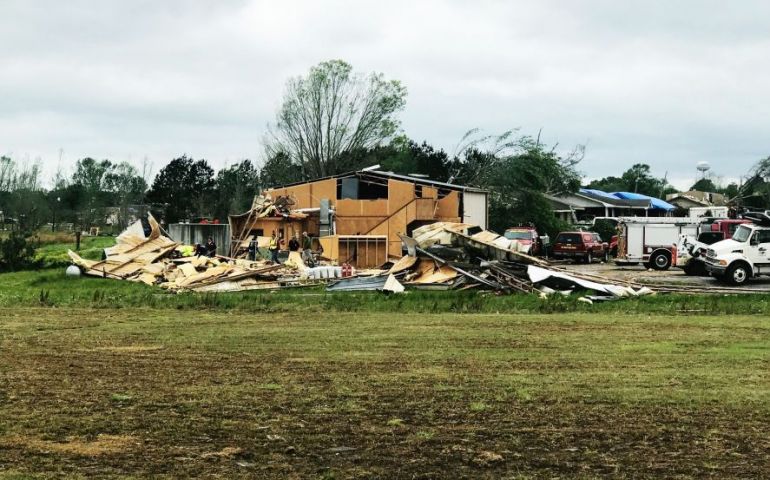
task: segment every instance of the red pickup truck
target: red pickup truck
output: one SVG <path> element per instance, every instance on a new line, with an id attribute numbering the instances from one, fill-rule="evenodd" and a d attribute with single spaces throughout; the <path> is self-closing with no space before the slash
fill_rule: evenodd
<path id="1" fill-rule="evenodd" d="M 582 260 L 590 264 L 595 258 L 600 258 L 608 261 L 609 248 L 607 243 L 602 241 L 599 235 L 594 232 L 562 232 L 556 238 L 553 248 L 553 257 L 557 259 L 573 259 L 577 261 Z"/>

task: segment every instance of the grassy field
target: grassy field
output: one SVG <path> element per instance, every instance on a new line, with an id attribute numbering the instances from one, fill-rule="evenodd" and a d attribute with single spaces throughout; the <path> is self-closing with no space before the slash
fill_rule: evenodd
<path id="1" fill-rule="evenodd" d="M 222 294 L 170 294 L 142 284 L 86 277 L 68 279 L 63 273 L 68 245 L 51 240 L 36 252 L 41 263 L 55 268 L 0 275 L 0 479 L 113 477 L 120 478 L 416 478 L 671 477 L 758 478 L 770 472 L 770 441 L 765 433 L 770 420 L 770 295 L 663 295 L 590 305 L 577 301 L 577 295 L 542 300 L 532 295 L 499 296 L 480 292 L 411 292 L 393 297 L 374 292 L 326 294 L 321 288 Z M 97 259 L 112 238 L 86 238 L 80 254 Z"/>
<path id="2" fill-rule="evenodd" d="M 72 262 L 67 254 L 68 249 L 75 251 L 75 241 L 72 235 L 59 234 L 55 235 L 50 234 L 33 238 L 39 241 L 40 246 L 36 249 L 35 260 L 45 267 L 62 266 L 66 266 Z M 81 248 L 77 253 L 84 258 L 91 259 L 101 259 L 102 255 L 103 249 L 114 245 L 115 241 L 113 237 L 81 237 Z"/>
<path id="3" fill-rule="evenodd" d="M 532 295 L 496 295 L 486 292 L 427 292 L 411 291 L 403 295 L 389 296 L 376 292 L 341 293 L 328 294 L 321 288 L 288 289 L 276 292 L 259 291 L 221 294 L 170 294 L 161 289 L 138 283 L 89 277 L 71 278 L 65 276 L 63 267 L 33 271 L 0 274 L 0 307 L 32 307 L 41 306 L 53 308 L 69 307 L 107 309 L 149 307 L 157 309 L 267 313 L 393 312 L 400 313 L 562 313 L 574 312 L 613 314 L 648 314 L 721 315 L 770 314 L 770 295 L 763 294 L 741 295 L 658 295 L 590 305 L 578 301 L 579 294 L 568 297 L 557 296 L 544 300 Z"/>
<path id="4" fill-rule="evenodd" d="M 345 313 L 320 314 L 144 309 L 4 308 L 0 313 L 0 478 L 91 477 L 351 478 L 648 477 L 764 477 L 770 469 L 770 369 L 770 324 L 761 316 L 736 317 L 604 315 L 574 313 L 549 315 Z"/>

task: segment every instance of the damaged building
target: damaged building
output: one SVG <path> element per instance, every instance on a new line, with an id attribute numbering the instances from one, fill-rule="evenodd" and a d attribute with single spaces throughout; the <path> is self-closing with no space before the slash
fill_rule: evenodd
<path id="1" fill-rule="evenodd" d="M 257 198 L 251 210 L 243 214 L 230 216 L 231 255 L 236 256 L 248 247 L 249 242 L 257 241 L 262 247 L 273 232 L 287 241 L 293 236 L 306 232 L 316 240 L 315 248 L 323 249 L 323 257 L 338 263 L 348 263 L 358 268 L 374 267 L 402 256 L 400 235 L 411 235 L 416 228 L 438 222 L 458 222 L 472 224 L 486 228 L 488 221 L 488 192 L 477 188 L 434 181 L 427 178 L 367 169 L 301 183 L 297 183 L 266 190 L 263 197 L 271 199 L 278 207 L 266 214 Z"/>

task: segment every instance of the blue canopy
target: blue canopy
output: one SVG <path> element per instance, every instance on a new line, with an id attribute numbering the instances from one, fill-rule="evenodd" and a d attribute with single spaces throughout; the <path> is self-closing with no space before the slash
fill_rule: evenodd
<path id="1" fill-rule="evenodd" d="M 631 200 L 650 200 L 653 209 L 657 209 L 669 211 L 676 209 L 674 205 L 668 203 L 658 198 L 652 197 L 645 195 L 637 193 L 627 192 L 613 192 L 610 194 L 617 198 Z"/>
<path id="2" fill-rule="evenodd" d="M 615 199 L 620 198 L 608 193 L 600 190 L 584 188 L 580 188 L 580 193 L 585 193 L 596 196 L 603 197 L 610 199 Z"/>
<path id="3" fill-rule="evenodd" d="M 612 192 L 610 193 L 595 189 L 581 188 L 580 193 L 589 194 L 598 197 L 602 197 L 613 200 L 619 199 L 624 200 L 650 200 L 651 208 L 660 210 L 671 211 L 677 207 L 658 198 L 636 193 L 628 192 Z"/>

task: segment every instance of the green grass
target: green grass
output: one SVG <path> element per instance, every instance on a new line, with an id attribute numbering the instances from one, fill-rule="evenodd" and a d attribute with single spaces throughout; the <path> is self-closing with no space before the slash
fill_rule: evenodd
<path id="1" fill-rule="evenodd" d="M 101 477 L 344 478 L 656 477 L 763 477 L 770 468 L 766 430 L 770 417 L 770 323 L 762 316 L 632 315 L 604 313 L 492 314 L 347 312 L 307 315 L 304 311 L 259 313 L 217 309 L 206 311 L 160 309 L 0 308 L 0 465 L 12 472 L 5 478 L 23 478 L 28 475 Z M 118 443 L 111 450 L 101 442 L 106 438 Z"/>
<path id="2" fill-rule="evenodd" d="M 72 278 L 64 276 L 64 267 L 40 270 L 0 274 L 0 306 L 86 307 L 107 309 L 140 308 L 258 312 L 295 312 L 314 313 L 337 312 L 412 312 L 431 313 L 444 312 L 467 313 L 550 313 L 583 312 L 663 315 L 677 313 L 693 315 L 706 314 L 736 315 L 749 314 L 770 314 L 770 294 L 707 295 L 659 295 L 590 305 L 577 301 L 579 294 L 568 297 L 554 296 L 545 301 L 533 295 L 496 295 L 486 292 L 471 291 L 461 292 L 427 292 L 411 291 L 402 295 L 386 295 L 376 292 L 351 292 L 327 293 L 321 288 L 283 290 L 275 292 L 258 291 L 234 293 L 204 294 L 170 294 L 159 288 L 138 283 L 89 277 Z"/>
<path id="3" fill-rule="evenodd" d="M 82 237 L 80 250 L 76 252 L 74 238 L 73 236 L 72 243 L 52 243 L 44 244 L 36 249 L 34 260 L 44 267 L 67 267 L 71 262 L 66 250 L 73 250 L 82 257 L 87 259 L 98 260 L 102 258 L 103 249 L 115 245 L 115 239 L 112 237 L 103 237 Z"/>

